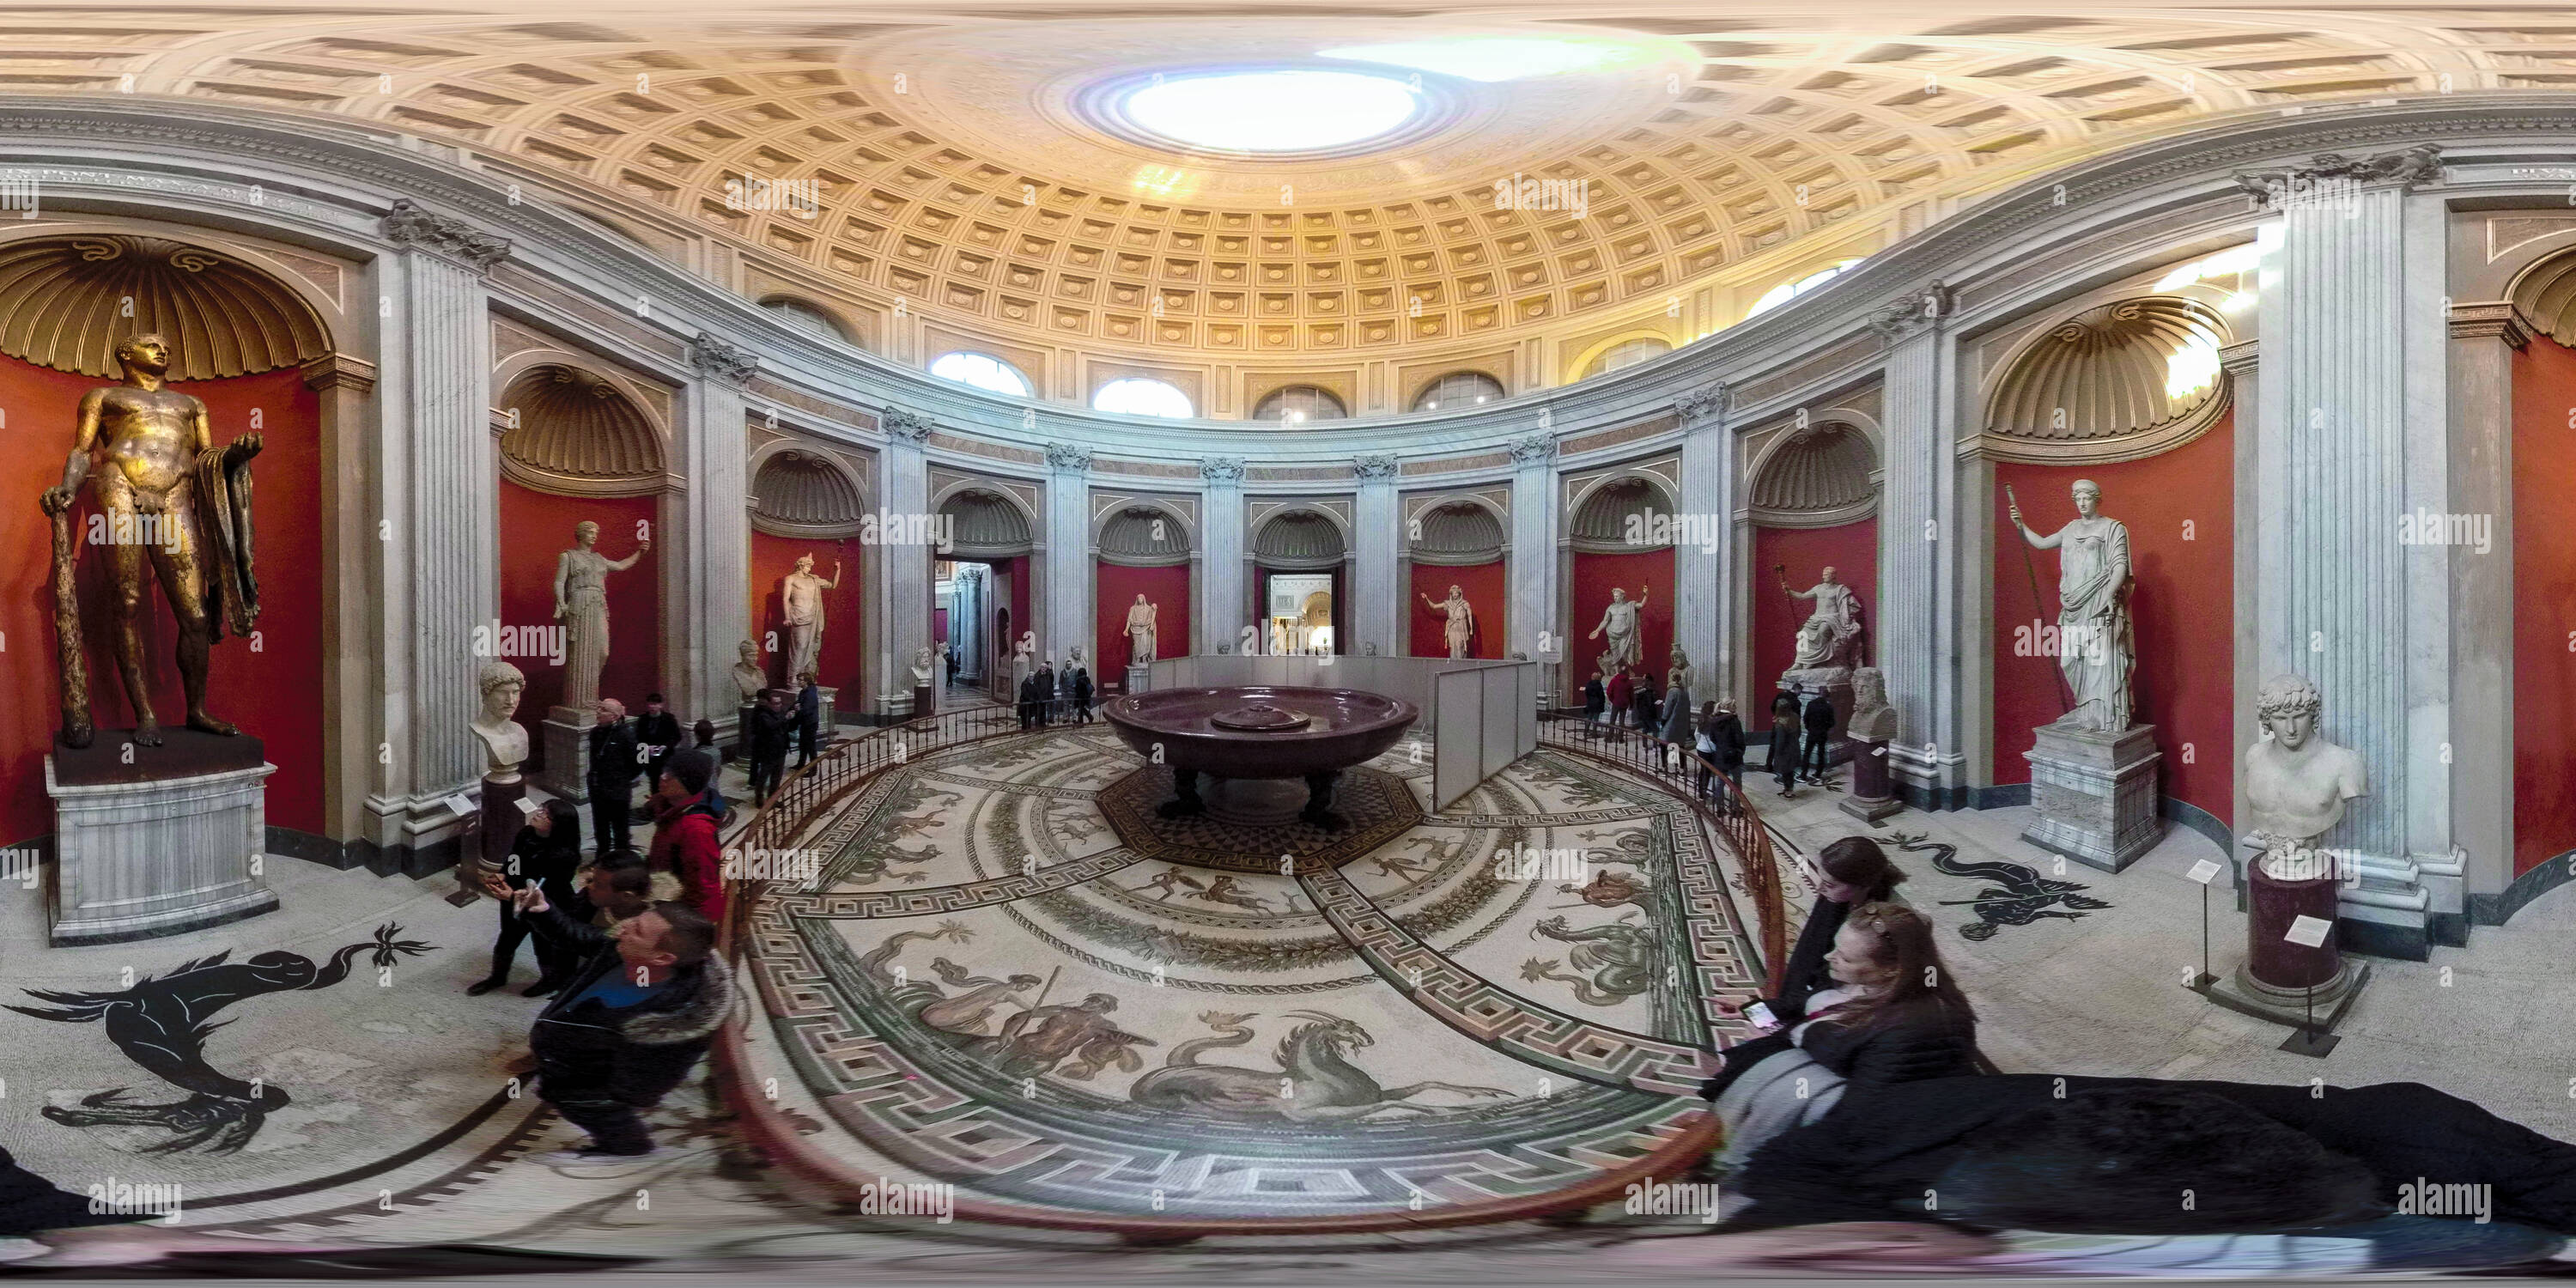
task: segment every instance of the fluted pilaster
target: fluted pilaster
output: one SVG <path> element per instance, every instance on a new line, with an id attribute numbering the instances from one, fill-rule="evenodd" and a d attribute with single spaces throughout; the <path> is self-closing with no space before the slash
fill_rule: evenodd
<path id="1" fill-rule="evenodd" d="M 1712 384 L 1677 400 L 1675 410 L 1683 429 L 1680 469 L 1680 522 L 1676 526 L 1674 606 L 1675 641 L 1690 657 L 1698 678 L 1694 697 L 1703 701 L 1725 691 L 1731 660 L 1721 642 L 1731 638 L 1725 572 L 1732 559 L 1735 457 L 1733 437 L 1727 422 L 1732 396 L 1725 384 Z"/>
<path id="2" fill-rule="evenodd" d="M 886 611 L 883 649 L 875 660 L 876 699 L 880 713 L 908 710 L 913 684 L 910 666 L 917 651 L 931 643 L 932 605 L 932 566 L 936 553 L 932 545 L 886 543 L 882 545 Z M 880 417 L 887 436 L 882 463 L 884 493 L 881 510 L 896 517 L 929 514 L 928 466 L 924 444 L 934 425 L 925 417 L 908 409 L 888 408 Z"/>
<path id="3" fill-rule="evenodd" d="M 1245 519 L 1242 485 L 1244 465 L 1238 457 L 1208 457 L 1199 462 L 1204 486 L 1202 521 L 1205 550 L 1197 611 L 1192 615 L 1196 652 L 1232 652 L 1241 627 L 1253 621 L 1246 602 Z"/>
<path id="4" fill-rule="evenodd" d="M 1882 308 L 1871 324 L 1888 342 L 1884 363 L 1885 454 L 1878 612 L 1873 624 L 1873 649 L 1899 717 L 1897 747 L 1891 748 L 1892 766 L 1905 783 L 1943 802 L 1960 785 L 1963 762 L 1958 705 L 1954 539 L 1957 508 L 1949 407 L 1954 348 L 1940 323 L 1949 311 L 1949 293 L 1938 284 Z M 1997 737 L 2011 744 L 2023 731 L 1997 730 Z"/>
<path id="5" fill-rule="evenodd" d="M 1356 463 L 1359 484 L 1356 502 L 1352 559 L 1352 617 L 1357 637 L 1342 650 L 1355 655 L 1393 656 L 1402 652 L 1400 641 L 1412 602 L 1409 592 L 1398 586 L 1398 569 L 1404 553 L 1404 535 L 1397 498 L 1398 460 L 1391 454 L 1358 456 Z"/>
<path id="6" fill-rule="evenodd" d="M 1554 492 L 1557 445 L 1552 433 L 1539 432 L 1520 439 L 1510 448 L 1515 468 L 1512 478 L 1509 641 L 1507 652 L 1525 653 L 1532 660 L 1561 660 L 1566 656 L 1557 596 L 1558 518 Z"/>
<path id="7" fill-rule="evenodd" d="M 738 640 L 748 637 L 752 625 L 746 594 L 749 558 L 748 489 L 745 386 L 759 367 L 751 353 L 703 332 L 692 343 L 692 361 L 700 376 L 690 390 L 686 425 L 676 454 L 685 464 L 688 490 L 665 499 L 665 514 L 676 511 L 676 552 L 662 563 L 668 601 L 686 605 L 685 613 L 665 616 L 664 669 L 674 710 L 724 724 L 736 718 L 736 690 L 729 676 Z M 860 694 L 840 699 L 855 704 Z"/>
<path id="8" fill-rule="evenodd" d="M 1059 442 L 1048 445 L 1049 472 L 1046 495 L 1045 612 L 1039 624 L 1042 652 L 1061 663 L 1075 646 L 1087 647 L 1094 636 L 1095 564 L 1090 542 L 1088 480 L 1092 454 L 1077 444 Z M 1098 674 L 1099 659 L 1092 659 L 1093 671 Z"/>

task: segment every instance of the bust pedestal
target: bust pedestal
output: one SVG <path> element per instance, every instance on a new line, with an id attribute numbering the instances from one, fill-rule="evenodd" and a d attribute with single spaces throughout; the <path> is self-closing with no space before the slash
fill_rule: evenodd
<path id="1" fill-rule="evenodd" d="M 525 819 L 526 782 L 518 772 L 487 775 L 483 778 L 478 823 L 478 863 L 459 864 L 460 894 L 479 898 L 483 877 L 505 871 L 511 847 Z"/>
<path id="2" fill-rule="evenodd" d="M 2331 871 L 2300 879 L 2284 879 L 2270 874 L 2259 855 L 2246 862 L 2248 955 L 2244 962 L 2210 989 L 2211 998 L 2230 1009 L 2283 1024 L 2301 1026 L 2312 1011 L 2319 1031 L 2331 1030 L 2368 978 L 2368 966 L 2343 957 L 2333 931 L 2314 949 L 2286 941 L 2284 937 L 2298 916 L 2309 916 L 2331 923 L 2337 919 L 2340 883 Z"/>
<path id="3" fill-rule="evenodd" d="M 1124 687 L 1123 692 L 1129 694 L 1141 693 L 1150 690 L 1150 670 L 1148 665 L 1138 664 L 1130 664 L 1125 669 L 1123 679 Z"/>
<path id="4" fill-rule="evenodd" d="M 2149 724 L 2118 731 L 2094 731 L 2052 724 L 2036 728 L 2034 749 L 2024 753 L 2031 766 L 2031 803 L 2035 817 L 2021 838 L 2045 850 L 2109 872 L 2119 872 L 2155 846 L 2162 835 L 2156 800 L 2157 766 L 2161 759 Z"/>
<path id="5" fill-rule="evenodd" d="M 550 708 L 540 727 L 545 754 L 544 767 L 537 772 L 537 784 L 552 795 L 578 804 L 587 802 L 588 733 L 596 724 L 596 715 L 561 706 Z"/>
<path id="6" fill-rule="evenodd" d="M 1866 822 L 1875 823 L 1902 809 L 1904 805 L 1894 795 L 1885 739 L 1856 739 L 1850 739 L 1852 772 L 1851 793 L 1838 804 L 1841 811 Z"/>
<path id="7" fill-rule="evenodd" d="M 56 743 L 45 759 L 45 787 L 55 806 L 57 871 L 49 942 L 56 947 L 118 943 L 182 933 L 252 917 L 278 908 L 278 896 L 265 885 L 264 781 L 277 768 L 265 762 L 262 742 L 246 734 L 227 737 L 183 728 L 165 728 L 162 747 L 134 747 L 132 764 L 123 757 L 132 732 L 100 729 L 91 747 L 75 750 Z"/>
<path id="8" fill-rule="evenodd" d="M 912 692 L 911 716 L 916 719 L 935 715 L 937 708 L 936 696 L 938 687 L 935 681 L 923 681 L 916 679 Z"/>

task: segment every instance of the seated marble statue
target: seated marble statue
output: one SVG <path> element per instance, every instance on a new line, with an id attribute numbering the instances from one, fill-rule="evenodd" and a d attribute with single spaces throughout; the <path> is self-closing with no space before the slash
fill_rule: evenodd
<path id="1" fill-rule="evenodd" d="M 2317 731 L 2323 696 L 2314 684 L 2296 675 L 2281 675 L 2266 683 L 2258 697 L 2258 714 L 2266 735 L 2245 752 L 2247 794 L 2253 825 L 2244 845 L 2283 858 L 2311 852 L 2315 842 L 2340 821 L 2350 800 L 2369 794 L 2368 771 L 2358 752 L 2325 740 Z M 2292 878 L 2267 860 L 2267 870 L 2288 880 Z"/>

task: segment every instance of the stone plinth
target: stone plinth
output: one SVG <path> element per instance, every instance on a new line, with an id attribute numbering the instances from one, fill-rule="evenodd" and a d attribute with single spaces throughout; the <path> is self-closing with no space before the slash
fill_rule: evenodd
<path id="1" fill-rule="evenodd" d="M 128 734 L 101 729 L 93 746 L 76 752 L 59 746 L 45 758 L 45 786 L 55 805 L 57 868 L 49 941 L 55 946 L 95 945 L 154 938 L 233 922 L 276 909 L 279 898 L 264 883 L 264 781 L 277 767 L 265 763 L 260 740 L 170 729 L 165 747 L 135 749 L 135 764 L 122 764 Z"/>
<path id="2" fill-rule="evenodd" d="M 2331 1030 L 2368 978 L 2368 966 L 2352 962 L 2341 953 L 2335 931 L 2315 948 L 2289 942 L 2284 936 L 2300 915 L 2332 922 L 2336 920 L 2341 882 L 2332 870 L 2286 879 L 2273 875 L 2259 856 L 2247 864 L 2248 956 L 2232 973 L 2211 988 L 2210 998 L 2232 1010 L 2296 1027 L 2312 1020 L 2320 1031 Z"/>
<path id="3" fill-rule="evenodd" d="M 539 726 L 545 754 L 543 768 L 534 772 L 536 784 L 552 795 L 576 803 L 588 802 L 587 771 L 589 764 L 588 733 L 596 724 L 596 715 L 558 706 L 552 708 Z"/>
<path id="4" fill-rule="evenodd" d="M 928 683 L 917 683 L 912 690 L 910 715 L 914 718 L 922 718 L 936 715 L 936 699 L 937 685 Z"/>
<path id="5" fill-rule="evenodd" d="M 899 722 L 911 718 L 914 712 L 914 693 L 910 689 L 899 693 L 881 693 L 877 699 L 879 719 L 889 722 Z"/>
<path id="6" fill-rule="evenodd" d="M 2157 766 L 2161 759 L 2149 724 L 2114 732 L 2098 732 L 2051 724 L 2035 729 L 2035 747 L 2024 755 L 2031 764 L 2031 804 L 2036 817 L 2021 838 L 2048 851 L 2106 871 L 2119 872 L 2155 846 L 2162 835 L 2156 799 Z"/>
<path id="7" fill-rule="evenodd" d="M 1151 688 L 1149 667 L 1142 665 L 1131 665 L 1125 668 L 1123 693 L 1132 694 L 1146 692 Z"/>
<path id="8" fill-rule="evenodd" d="M 1844 813 L 1874 824 L 1902 809 L 1902 802 L 1895 798 L 1888 758 L 1888 741 L 1883 739 L 1850 739 L 1852 775 L 1851 792 L 1838 806 Z"/>

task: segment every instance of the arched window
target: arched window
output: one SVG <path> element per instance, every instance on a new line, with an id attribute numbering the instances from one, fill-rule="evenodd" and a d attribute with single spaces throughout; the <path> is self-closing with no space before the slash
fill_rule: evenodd
<path id="1" fill-rule="evenodd" d="M 1672 347 L 1669 341 L 1656 337 L 1641 337 L 1616 344 L 1597 355 L 1589 364 L 1579 378 L 1587 379 L 1642 362 L 1670 351 Z"/>
<path id="2" fill-rule="evenodd" d="M 819 307 L 790 297 L 774 297 L 761 301 L 760 306 L 791 326 L 822 338 L 842 343 L 851 343 L 850 338 L 837 319 Z"/>
<path id="3" fill-rule="evenodd" d="M 1144 377 L 1128 377 L 1110 381 L 1099 388 L 1092 400 L 1093 409 L 1107 412 L 1173 418 L 1195 417 L 1195 409 L 1187 394 L 1168 382 Z"/>
<path id="4" fill-rule="evenodd" d="M 1780 284 L 1764 294 L 1752 306 L 1746 317 L 1757 316 L 1768 310 L 1819 287 L 1860 261 L 1855 257 L 1793 281 Z"/>
<path id="5" fill-rule="evenodd" d="M 1421 391 L 1414 401 L 1411 410 L 1421 412 L 1460 408 L 1500 401 L 1507 395 L 1504 386 L 1493 377 L 1477 371 L 1459 371 L 1443 375 Z"/>
<path id="6" fill-rule="evenodd" d="M 1033 396 L 1033 387 L 1027 377 L 1011 364 L 990 355 L 967 351 L 944 354 L 931 364 L 929 370 L 935 376 L 999 394 L 1024 398 Z"/>
<path id="7" fill-rule="evenodd" d="M 1293 385 L 1283 387 L 1265 396 L 1256 407 L 1250 419 L 1258 421 L 1271 421 L 1290 424 L 1347 418 L 1348 412 L 1342 401 L 1331 392 L 1312 385 Z"/>

